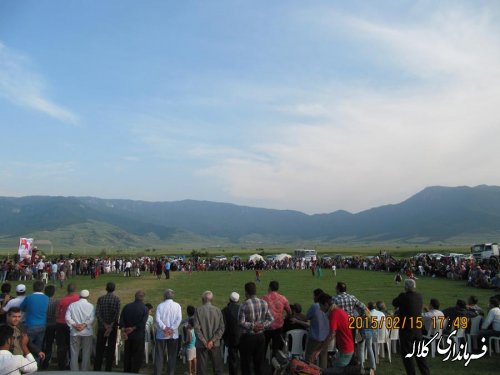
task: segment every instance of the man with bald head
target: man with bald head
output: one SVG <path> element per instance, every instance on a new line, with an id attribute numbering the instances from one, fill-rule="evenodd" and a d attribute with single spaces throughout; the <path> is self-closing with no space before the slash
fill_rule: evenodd
<path id="1" fill-rule="evenodd" d="M 157 306 L 155 317 L 156 335 L 154 366 L 154 375 L 162 375 L 163 366 L 166 352 L 168 357 L 167 368 L 167 375 L 174 375 L 177 355 L 178 339 L 178 329 L 182 319 L 182 312 L 181 307 L 177 302 L 173 301 L 174 291 L 170 289 L 166 289 L 164 293 L 164 301 Z"/>
<path id="2" fill-rule="evenodd" d="M 142 365 L 144 359 L 145 347 L 145 329 L 148 316 L 148 310 L 144 303 L 145 294 L 141 289 L 135 293 L 135 298 L 134 302 L 128 304 L 123 308 L 120 319 L 119 325 L 122 331 L 125 343 L 124 348 L 124 372 L 138 373 Z"/>
<path id="3" fill-rule="evenodd" d="M 415 342 L 422 341 L 422 328 L 423 322 L 422 313 L 423 303 L 422 296 L 416 292 L 416 282 L 412 279 L 406 279 L 404 283 L 405 291 L 393 300 L 393 305 L 397 310 L 396 315 L 402 320 L 399 329 L 399 334 L 402 358 L 407 375 L 412 375 L 416 374 L 412 356 L 406 357 L 407 354 L 413 353 L 413 346 Z M 424 356 L 415 355 L 415 360 L 422 375 L 428 375 L 430 372 Z"/>
<path id="4" fill-rule="evenodd" d="M 223 366 L 220 342 L 225 330 L 224 318 L 220 309 L 212 304 L 213 294 L 211 291 L 205 291 L 202 295 L 202 306 L 197 308 L 194 317 L 194 328 L 196 336 L 196 348 L 197 370 L 197 375 L 205 375 L 208 367 L 208 358 L 210 358 L 216 375 L 223 375 Z"/>

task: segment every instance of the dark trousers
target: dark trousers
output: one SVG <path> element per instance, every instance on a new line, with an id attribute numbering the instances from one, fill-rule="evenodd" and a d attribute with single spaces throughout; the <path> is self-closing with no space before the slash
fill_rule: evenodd
<path id="1" fill-rule="evenodd" d="M 110 372 L 112 369 L 113 362 L 117 337 L 117 329 L 115 328 L 113 329 L 108 337 L 105 337 L 105 328 L 99 328 L 97 333 L 96 348 L 96 352 L 94 362 L 94 371 L 101 371 L 102 363 L 105 357 L 105 371 Z"/>
<path id="2" fill-rule="evenodd" d="M 47 325 L 45 333 L 43 347 L 43 351 L 45 354 L 45 358 L 42 364 L 42 369 L 46 369 L 49 367 L 51 358 L 52 358 L 52 353 L 53 343 L 55 339 L 56 333 L 56 326 L 57 325 L 53 324 L 51 325 Z"/>
<path id="3" fill-rule="evenodd" d="M 245 334 L 241 336 L 239 348 L 241 365 L 241 369 L 242 375 L 251 375 L 252 373 L 251 368 L 253 363 L 254 374 L 259 375 L 264 374 L 264 366 L 266 349 L 265 344 L 265 338 L 263 333 L 253 335 L 251 334 Z"/>
<path id="4" fill-rule="evenodd" d="M 177 357 L 178 343 L 178 339 L 157 339 L 155 343 L 154 371 L 153 374 L 156 375 L 162 375 L 165 358 L 165 352 L 167 355 L 167 375 L 174 375 Z"/>
<path id="5" fill-rule="evenodd" d="M 67 324 L 63 324 L 57 323 L 56 326 L 56 338 L 57 350 L 58 370 L 64 370 L 67 368 L 68 360 L 68 354 L 70 346 L 70 330 Z"/>
<path id="6" fill-rule="evenodd" d="M 240 363 L 239 354 L 239 350 L 238 346 L 227 346 L 228 352 L 227 362 L 228 366 L 229 375 L 238 375 L 238 372 Z"/>
<path id="7" fill-rule="evenodd" d="M 205 375 L 208 371 L 208 359 L 210 358 L 213 367 L 213 371 L 215 375 L 223 375 L 223 363 L 222 359 L 221 346 L 217 346 L 219 347 L 214 347 L 210 350 L 203 348 L 196 348 L 196 357 L 197 371 L 197 375 Z"/>
<path id="8" fill-rule="evenodd" d="M 266 351 L 270 341 L 271 343 L 271 352 L 273 357 L 274 357 L 277 351 L 283 349 L 283 345 L 284 343 L 282 339 L 282 328 L 276 328 L 278 329 L 264 331 L 265 339 L 265 343 Z"/>
<path id="9" fill-rule="evenodd" d="M 144 337 L 137 339 L 132 339 L 128 338 L 125 342 L 124 349 L 124 372 L 131 373 L 138 373 L 142 365 L 144 360 L 145 346 L 145 341 Z"/>
<path id="10" fill-rule="evenodd" d="M 413 352 L 413 342 L 422 340 L 422 338 L 417 336 L 410 331 L 403 330 L 399 330 L 400 334 L 400 341 L 401 351 L 403 362 L 407 375 L 416 375 L 415 367 L 413 362 L 413 358 L 406 358 L 406 355 Z M 416 355 L 414 355 L 417 365 L 422 375 L 429 375 L 430 373 L 429 369 L 427 365 L 425 357 L 419 357 Z"/>

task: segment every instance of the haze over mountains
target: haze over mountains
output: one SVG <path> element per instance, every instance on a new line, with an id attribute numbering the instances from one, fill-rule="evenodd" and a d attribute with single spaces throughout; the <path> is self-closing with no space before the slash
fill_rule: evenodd
<path id="1" fill-rule="evenodd" d="M 500 233 L 500 187 L 482 185 L 475 187 L 429 187 L 400 203 L 373 208 L 354 214 L 344 211 L 322 214 L 308 215 L 297 211 L 256 208 L 223 203 L 189 200 L 174 202 L 154 202 L 86 197 L 57 197 L 35 196 L 17 198 L 0 197 L 0 244 L 4 247 L 12 243 L 15 248 L 20 235 L 49 240 L 57 247 L 158 247 L 186 243 L 288 243 L 310 241 L 325 243 L 357 243 L 380 242 L 419 243 L 446 242 L 456 244 L 466 244 L 477 241 L 495 241 Z"/>

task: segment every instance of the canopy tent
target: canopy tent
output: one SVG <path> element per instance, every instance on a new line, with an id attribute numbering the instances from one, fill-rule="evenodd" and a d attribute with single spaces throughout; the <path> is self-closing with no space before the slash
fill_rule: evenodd
<path id="1" fill-rule="evenodd" d="M 257 254 L 254 254 L 249 257 L 249 261 L 257 262 L 260 261 L 264 261 L 264 259 L 261 255 Z"/>
<path id="2" fill-rule="evenodd" d="M 284 253 L 280 254 L 279 253 L 276 257 L 277 262 L 278 261 L 281 261 L 285 259 L 292 258 L 292 256 L 288 254 Z"/>

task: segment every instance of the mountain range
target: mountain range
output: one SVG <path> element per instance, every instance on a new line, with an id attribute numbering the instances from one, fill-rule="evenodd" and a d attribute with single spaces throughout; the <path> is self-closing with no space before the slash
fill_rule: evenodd
<path id="1" fill-rule="evenodd" d="M 428 187 L 402 202 L 373 208 L 357 213 L 338 211 L 326 214 L 308 215 L 298 211 L 257 208 L 224 203 L 190 200 L 171 202 L 149 202 L 143 201 L 86 197 L 31 196 L 17 198 L 0 196 L 0 247 L 17 247 L 18 237 L 24 236 L 51 241 L 57 247 L 83 247 L 96 248 L 103 247 L 128 248 L 165 247 L 173 244 L 246 243 L 294 243 L 311 241 L 323 243 L 372 243 L 382 242 L 411 243 L 432 243 L 443 242 L 459 244 L 469 244 L 475 241 L 486 242 L 495 240 L 500 231 L 500 187 L 482 185 L 474 187 Z"/>

